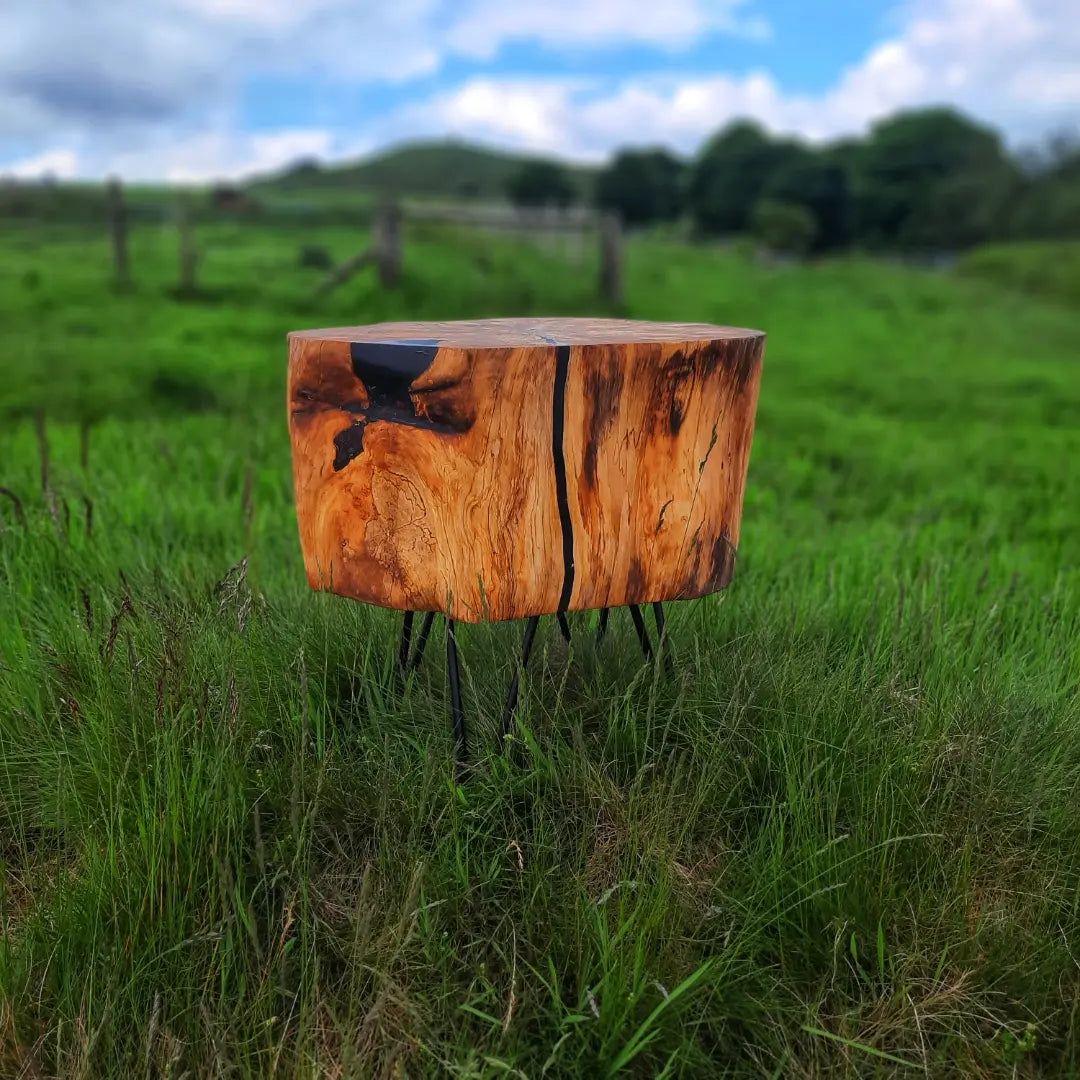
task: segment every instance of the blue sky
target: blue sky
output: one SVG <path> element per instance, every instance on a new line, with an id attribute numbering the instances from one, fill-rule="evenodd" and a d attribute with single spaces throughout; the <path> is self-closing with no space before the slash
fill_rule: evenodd
<path id="1" fill-rule="evenodd" d="M 1080 124 L 1080 21 L 1071 0 L 502 0 L 23 0 L 0 8 L 0 173 L 96 177 L 115 172 L 131 179 L 203 180 L 280 168 L 299 157 L 349 158 L 407 139 L 453 136 L 596 162 L 626 144 L 660 144 L 691 154 L 707 136 L 734 117 L 751 116 L 772 130 L 820 140 L 860 132 L 889 112 L 932 104 L 951 103 L 998 127 L 1015 146 Z"/>
<path id="2" fill-rule="evenodd" d="M 816 93 L 827 89 L 842 69 L 859 61 L 887 25 L 890 6 L 880 0 L 836 0 L 811 21 L 806 18 L 806 5 L 795 0 L 781 0 L 749 10 L 768 11 L 767 19 L 761 14 L 761 29 L 735 37 L 720 31 L 707 32 L 677 48 L 616 40 L 607 45 L 574 46 L 572 39 L 556 49 L 531 40 L 509 40 L 489 57 L 450 56 L 437 70 L 407 81 L 353 86 L 343 95 L 341 86 L 306 75 L 292 78 L 255 77 L 242 89 L 241 121 L 255 131 L 306 124 L 313 116 L 338 124 L 374 122 L 380 114 L 414 103 L 475 76 L 502 78 L 521 76 L 582 76 L 616 84 L 627 72 L 650 73 L 675 71 L 703 76 L 722 70 L 741 77 L 761 67 L 782 73 L 784 87 L 794 92 Z"/>

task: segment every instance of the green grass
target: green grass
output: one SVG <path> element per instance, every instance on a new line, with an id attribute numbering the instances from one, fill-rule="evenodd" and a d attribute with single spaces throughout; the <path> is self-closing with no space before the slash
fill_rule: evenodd
<path id="1" fill-rule="evenodd" d="M 992 282 L 1023 291 L 1032 295 L 1075 305 L 1080 303 L 1080 242 L 1029 241 L 988 245 L 973 250 L 960 258 L 959 269 L 962 274 Z"/>
<path id="2" fill-rule="evenodd" d="M 627 314 L 761 326 L 769 339 L 736 580 L 727 594 L 670 608 L 676 675 L 642 663 L 628 618 L 618 614 L 599 648 L 579 616 L 573 648 L 544 626 L 524 686 L 513 755 L 489 752 L 521 631 L 516 625 L 462 627 L 464 687 L 479 763 L 467 785 L 455 785 L 439 632 L 421 671 L 400 689 L 391 670 L 399 622 L 394 614 L 307 591 L 297 544 L 284 413 L 285 330 L 388 318 L 595 311 L 592 265 L 431 228 L 410 238 L 401 288 L 385 295 L 364 275 L 320 305 L 308 299 L 319 274 L 296 265 L 299 244 L 316 240 L 343 257 L 365 241 L 349 233 L 215 227 L 201 230 L 203 296 L 176 300 L 174 235 L 152 228 L 135 234 L 132 294 L 112 292 L 104 238 L 74 230 L 8 230 L 0 241 L 0 487 L 0 582 L 0 1076 L 708 1076 L 1077 1076 L 1080 979 L 1080 315 L 987 284 L 853 260 L 800 268 L 761 267 L 732 254 L 637 240 L 627 252 Z"/>

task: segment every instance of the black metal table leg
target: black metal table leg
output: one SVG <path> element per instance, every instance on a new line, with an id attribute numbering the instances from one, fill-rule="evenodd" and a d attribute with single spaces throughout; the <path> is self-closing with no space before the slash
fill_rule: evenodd
<path id="1" fill-rule="evenodd" d="M 417 643 L 409 666 L 411 670 L 417 669 L 420 665 L 436 613 L 433 611 L 427 611 L 425 616 Z"/>
<path id="2" fill-rule="evenodd" d="M 652 647 L 642 613 L 638 605 L 632 604 L 630 607 L 631 614 L 643 653 L 647 661 L 652 659 L 653 653 Z"/>
<path id="3" fill-rule="evenodd" d="M 519 694 L 520 676 L 526 665 L 531 652 L 539 621 L 540 616 L 532 616 L 528 618 L 524 637 L 520 664 L 516 667 L 512 679 L 503 715 L 499 736 L 499 748 L 501 752 L 511 728 Z"/>
<path id="4" fill-rule="evenodd" d="M 455 753 L 459 774 L 468 765 L 469 755 L 466 729 L 462 705 L 460 677 L 454 620 L 448 617 L 446 621 L 446 640 L 447 662 L 451 703 L 451 715 L 452 729 L 455 742 Z"/>
<path id="5" fill-rule="evenodd" d="M 673 661 L 671 655 L 671 648 L 666 635 L 666 623 L 664 610 L 661 602 L 657 601 L 651 604 L 658 637 L 658 648 L 660 652 L 666 673 L 670 675 L 673 669 Z"/>
<path id="6" fill-rule="evenodd" d="M 414 613 L 412 610 L 406 610 L 403 617 L 402 630 L 398 654 L 398 670 L 403 674 L 406 670 L 409 654 Z"/>
<path id="7" fill-rule="evenodd" d="M 658 636 L 662 643 L 665 631 L 665 616 L 661 602 L 653 602 L 651 605 Z"/>
<path id="8" fill-rule="evenodd" d="M 455 746 L 455 757 L 460 778 L 469 763 L 468 739 L 462 701 L 461 682 L 454 619 L 446 618 L 446 646 L 452 730 Z M 537 614 L 527 619 L 520 660 L 513 673 L 499 731 L 499 750 L 504 750 L 506 738 L 512 728 L 520 691 L 520 682 L 533 648 L 540 618 Z M 398 667 L 402 674 L 415 669 L 420 665 L 436 614 L 433 610 L 426 612 L 414 649 L 411 648 L 415 611 L 404 611 L 401 640 L 398 652 Z M 665 613 L 661 602 L 651 602 L 660 655 L 668 674 L 674 669 L 667 638 Z M 651 661 L 655 654 L 640 605 L 628 604 L 645 660 Z M 601 608 L 599 616 L 597 643 L 605 636 L 608 628 L 610 608 Z M 557 616 L 561 632 L 567 642 L 571 642 L 571 629 L 565 613 L 560 611 Z"/>

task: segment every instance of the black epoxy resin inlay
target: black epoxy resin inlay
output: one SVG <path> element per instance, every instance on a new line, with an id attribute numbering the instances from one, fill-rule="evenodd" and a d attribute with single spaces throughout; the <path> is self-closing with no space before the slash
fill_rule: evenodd
<path id="1" fill-rule="evenodd" d="M 354 342 L 350 344 L 350 354 L 354 372 L 367 388 L 373 405 L 377 397 L 394 396 L 408 400 L 408 385 L 432 364 L 438 351 L 439 343 L 436 339 L 417 339 L 373 342 Z"/>
<path id="2" fill-rule="evenodd" d="M 562 533 L 564 568 L 564 580 L 558 608 L 559 613 L 567 610 L 572 594 L 575 573 L 573 532 L 569 506 L 564 452 L 565 400 L 570 354 L 570 346 L 561 345 L 556 348 L 556 366 L 553 401 L 553 460 L 556 484 L 556 492 Z"/>
<path id="3" fill-rule="evenodd" d="M 362 414 L 352 425 L 334 437 L 336 451 L 333 467 L 338 472 L 363 452 L 364 432 L 367 424 L 379 420 L 438 431 L 459 432 L 471 427 L 471 419 L 456 412 L 452 405 L 438 410 L 437 416 L 418 414 L 410 389 L 411 383 L 431 366 L 439 350 L 438 339 L 410 339 L 350 343 L 350 356 L 354 372 L 367 391 L 368 406 L 355 409 Z M 452 389 L 453 384 L 434 388 L 426 393 Z"/>
<path id="4" fill-rule="evenodd" d="M 366 425 L 364 421 L 358 421 L 338 433 L 333 439 L 336 451 L 333 465 L 334 471 L 340 471 L 351 461 L 363 452 L 363 438 Z"/>

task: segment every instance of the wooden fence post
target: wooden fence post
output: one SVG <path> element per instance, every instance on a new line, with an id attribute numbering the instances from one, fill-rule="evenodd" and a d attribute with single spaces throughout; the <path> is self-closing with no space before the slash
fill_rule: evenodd
<path id="1" fill-rule="evenodd" d="M 179 260 L 179 294 L 187 296 L 193 295 L 197 291 L 196 278 L 197 261 L 198 257 L 191 214 L 190 198 L 187 192 L 181 191 L 178 196 L 177 211 L 178 244 Z"/>
<path id="2" fill-rule="evenodd" d="M 352 257 L 327 273 L 316 288 L 314 296 L 318 299 L 323 297 L 354 275 L 359 270 L 374 259 L 371 247 Z"/>
<path id="3" fill-rule="evenodd" d="M 114 261 L 114 276 L 116 287 L 126 291 L 131 285 L 127 243 L 127 220 L 121 181 L 118 177 L 111 177 L 106 188 L 110 232 Z"/>
<path id="4" fill-rule="evenodd" d="M 599 238 L 600 243 L 599 262 L 599 290 L 601 298 L 609 304 L 616 305 L 621 304 L 622 294 L 622 275 L 621 271 L 622 251 L 622 226 L 620 217 L 617 213 L 609 211 L 603 214 L 600 221 Z"/>
<path id="5" fill-rule="evenodd" d="M 373 244 L 377 260 L 380 284 L 384 288 L 391 288 L 396 285 L 400 275 L 402 239 L 401 216 L 400 209 L 391 201 L 383 201 L 377 208 L 375 214 Z"/>

